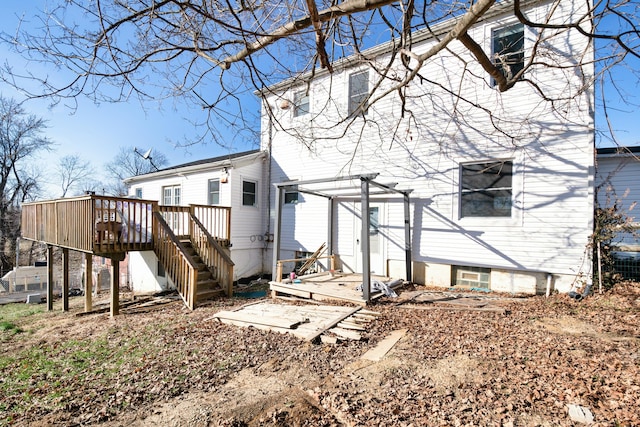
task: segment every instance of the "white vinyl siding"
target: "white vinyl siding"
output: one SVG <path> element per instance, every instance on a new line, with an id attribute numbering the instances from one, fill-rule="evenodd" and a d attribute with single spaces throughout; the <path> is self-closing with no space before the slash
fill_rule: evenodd
<path id="1" fill-rule="evenodd" d="M 461 68 L 458 54 L 466 57 L 460 43 L 454 42 L 450 44 L 451 52 L 443 52 L 424 64 L 421 73 L 437 84 L 421 84 L 416 80 L 406 87 L 404 108 L 411 113 L 412 121 L 400 119 L 401 101 L 395 92 L 368 107 L 368 121 L 350 121 L 351 129 L 336 125 L 351 108 L 350 77 L 357 69 L 315 78 L 311 84 L 313 121 L 296 126 L 289 112 L 275 111 L 285 130 L 289 125 L 294 131 L 274 131 L 269 139 L 267 116 L 263 118 L 262 145 L 272 147 L 272 166 L 285 176 L 302 176 L 307 180 L 360 173 L 379 172 L 376 182 L 397 184 L 398 189 L 412 189 L 410 216 L 413 259 L 426 264 L 443 264 L 573 275 L 581 268 L 585 249 L 592 226 L 593 201 L 592 192 L 594 161 L 593 137 L 592 94 L 586 92 L 575 94 L 560 119 L 551 106 L 526 84 L 519 84 L 502 94 L 486 83 L 486 72 L 470 59 L 467 73 L 450 73 Z M 510 217 L 462 217 L 460 211 L 460 164 L 513 158 L 513 175 Z M 305 202 L 283 211 L 283 249 L 312 251 L 326 239 L 327 202 L 305 194 Z M 403 207 L 398 197 L 387 200 L 387 228 L 382 231 L 387 259 L 402 260 L 404 256 Z M 581 83 L 581 77 L 561 69 L 541 66 L 526 75 L 563 99 Z M 335 236 L 339 255 L 353 258 L 354 216 L 352 202 L 340 200 L 337 205 Z M 491 36 L 494 29 L 512 25 L 513 16 L 507 14 L 479 23 L 469 30 L 469 35 L 483 44 L 486 52 L 491 52 Z M 462 94 L 468 100 L 482 104 L 486 111 L 458 102 L 457 117 L 452 118 L 450 106 L 455 102 L 450 91 L 437 89 L 439 84 Z M 566 31 L 561 49 L 573 46 L 578 53 L 586 47 L 585 40 L 574 31 Z M 563 23 L 570 5 L 559 4 L 551 23 Z M 554 61 L 563 64 L 573 60 L 559 50 L 549 49 Z M 413 45 L 416 54 L 427 52 L 435 42 L 429 41 Z M 542 16 L 550 10 L 549 4 L 542 4 L 530 13 Z M 501 131 L 496 130 L 493 113 L 510 118 L 501 123 Z M 392 83 L 383 80 L 378 91 L 389 89 Z M 378 59 L 378 64 L 388 64 L 388 55 Z M 525 38 L 532 37 L 530 29 L 525 29 Z M 321 114 L 316 106 L 328 106 Z M 305 144 L 311 141 L 313 145 L 312 153 Z M 373 87 L 376 76 L 369 76 Z M 267 100 L 275 105 L 276 96 Z"/>
<path id="2" fill-rule="evenodd" d="M 234 279 L 256 275 L 263 271 L 262 255 L 265 247 L 266 216 L 264 207 L 248 209 L 242 205 L 242 179 L 248 179 L 257 183 L 256 196 L 259 201 L 265 188 L 259 184 L 264 181 L 263 170 L 264 163 L 262 154 L 253 154 L 246 158 L 234 159 L 232 165 L 213 165 L 209 168 L 203 167 L 195 171 L 179 169 L 160 177 L 135 177 L 131 184 L 132 196 L 135 188 L 141 188 L 146 198 L 156 197 L 160 204 L 164 204 L 164 188 L 180 187 L 180 204 L 185 207 L 191 204 L 202 205 L 209 205 L 209 182 L 220 180 L 225 166 L 227 181 L 219 183 L 219 206 L 231 207 L 231 242 L 230 255 L 235 264 L 234 269 Z M 171 191 L 171 200 L 175 202 L 175 192 Z M 155 262 L 148 265 L 153 265 L 155 271 Z"/>

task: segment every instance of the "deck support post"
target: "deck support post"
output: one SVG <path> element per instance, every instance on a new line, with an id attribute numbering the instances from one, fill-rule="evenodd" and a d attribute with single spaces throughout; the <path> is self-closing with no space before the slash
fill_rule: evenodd
<path id="1" fill-rule="evenodd" d="M 328 200 L 328 222 L 327 251 L 327 255 L 333 256 L 334 254 L 333 242 L 334 226 L 334 197 L 330 197 Z M 333 258 L 331 258 L 330 270 L 335 270 L 335 264 Z"/>
<path id="2" fill-rule="evenodd" d="M 280 258 L 281 240 L 282 205 L 282 201 L 284 200 L 285 188 L 283 187 L 277 187 L 277 191 L 275 195 L 275 207 L 274 230 L 273 258 L 272 269 L 272 280 L 279 282 L 282 281 L 282 276 L 278 277 L 278 259 Z"/>
<path id="3" fill-rule="evenodd" d="M 62 307 L 62 311 L 65 312 L 69 311 L 69 248 L 62 248 L 62 269 L 63 267 L 62 276 L 62 301 L 63 305 Z"/>
<path id="4" fill-rule="evenodd" d="M 361 222 L 362 226 L 361 233 L 361 251 L 362 257 L 363 279 L 362 287 L 363 289 L 363 298 L 368 303 L 371 299 L 371 280 L 370 257 L 370 231 L 369 196 L 369 181 L 367 178 L 361 177 Z"/>
<path id="5" fill-rule="evenodd" d="M 120 280 L 119 267 L 120 261 L 124 260 L 125 253 L 115 254 L 111 257 L 112 270 L 111 279 L 111 287 L 110 316 L 113 317 L 119 315 L 119 294 Z"/>
<path id="6" fill-rule="evenodd" d="M 85 295 L 84 309 L 86 313 L 92 310 L 92 301 L 93 283 L 92 262 L 92 258 L 93 258 L 91 253 L 85 253 L 85 287 L 84 291 Z"/>
<path id="7" fill-rule="evenodd" d="M 406 276 L 406 280 L 413 283 L 412 274 L 412 250 L 411 237 L 410 214 L 410 204 L 409 193 L 405 192 L 403 193 L 404 207 L 404 217 L 405 239 L 405 254 Z"/>
<path id="8" fill-rule="evenodd" d="M 54 284 L 53 271 L 53 245 L 47 245 L 47 311 L 53 311 L 53 288 Z"/>

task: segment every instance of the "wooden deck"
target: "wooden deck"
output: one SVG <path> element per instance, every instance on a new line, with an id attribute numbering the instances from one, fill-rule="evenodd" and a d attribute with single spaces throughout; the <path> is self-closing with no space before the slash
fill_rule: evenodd
<path id="1" fill-rule="evenodd" d="M 136 251 L 154 251 L 169 277 L 189 308 L 195 308 L 198 296 L 205 295 L 204 289 L 213 294 L 217 293 L 216 285 L 230 297 L 233 287 L 233 263 L 226 249 L 230 243 L 230 207 L 200 205 L 180 206 L 162 206 L 156 201 L 88 194 L 80 197 L 25 203 L 22 207 L 22 238 L 48 244 L 48 260 L 52 259 L 52 246 L 63 248 L 63 298 L 68 298 L 65 286 L 68 286 L 68 250 L 83 252 L 89 257 L 95 255 L 110 258 L 112 262 L 112 315 L 118 314 L 119 272 L 118 263 L 124 259 L 127 252 Z M 48 308 L 52 309 L 52 286 L 48 286 L 47 294 Z M 52 263 L 49 263 L 49 285 L 52 281 Z M 87 291 L 91 288 L 90 275 L 87 271 Z M 185 240 L 194 251 L 188 251 Z M 90 310 L 91 303 L 89 299 L 86 305 Z M 91 262 L 89 258 L 86 268 L 90 268 Z M 68 300 L 62 306 L 67 307 Z"/>
<path id="2" fill-rule="evenodd" d="M 357 285 L 362 284 L 363 278 L 362 274 L 337 272 L 333 273 L 327 272 L 305 275 L 296 278 L 301 282 L 299 283 L 286 279 L 280 282 L 274 281 L 269 282 L 272 297 L 287 295 L 293 296 L 301 298 L 322 301 L 338 301 L 366 305 L 367 302 L 361 291 L 356 290 Z M 385 283 L 396 283 L 395 287 L 401 286 L 403 281 L 383 276 L 371 276 L 372 281 L 376 280 Z M 371 292 L 371 301 L 385 295 L 381 292 Z"/>

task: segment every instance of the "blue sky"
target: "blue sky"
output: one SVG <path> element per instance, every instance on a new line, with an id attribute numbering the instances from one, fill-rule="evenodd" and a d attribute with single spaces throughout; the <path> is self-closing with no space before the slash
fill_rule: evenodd
<path id="1" fill-rule="evenodd" d="M 54 152 L 46 154 L 39 160 L 38 167 L 46 171 L 45 175 L 51 182 L 59 157 L 76 154 L 86 161 L 90 161 L 95 168 L 99 179 L 104 165 L 115 157 L 120 147 L 136 146 L 143 152 L 151 148 L 164 154 L 172 165 L 209 157 L 215 157 L 229 153 L 257 148 L 258 141 L 233 141 L 233 146 L 224 148 L 214 143 L 194 145 L 186 148 L 178 146 L 186 139 L 195 139 L 203 129 L 196 129 L 188 120 L 202 119 L 204 114 L 201 108 L 182 105 L 170 100 L 161 104 L 149 103 L 142 105 L 136 99 L 126 103 L 102 103 L 98 105 L 87 99 L 80 98 L 76 111 L 62 104 L 50 109 L 48 100 L 28 100 L 24 105 L 25 111 L 47 120 L 48 124 L 46 135 L 56 143 Z M 29 21 L 46 4 L 45 0 L 2 0 L 2 12 L 0 16 L 0 31 L 11 34 L 17 28 L 20 16 Z M 8 51 L 6 46 L 0 44 L 0 60 L 11 64 L 15 67 L 24 67 L 24 61 L 18 56 Z M 7 85 L 0 83 L 0 95 L 22 101 L 25 97 Z M 44 198 L 57 197 L 55 183 L 51 183 Z M 254 103 L 247 106 L 257 112 L 260 106 L 256 98 Z"/>
<path id="2" fill-rule="evenodd" d="M 126 103 L 104 103 L 97 105 L 86 99 L 80 98 L 76 112 L 61 104 L 50 110 L 47 100 L 31 100 L 24 103 L 25 110 L 47 120 L 49 127 L 46 133 L 56 144 L 54 152 L 40 159 L 41 170 L 47 171 L 45 177 L 53 178 L 53 172 L 59 158 L 66 155 L 76 154 L 93 165 L 98 173 L 98 179 L 105 163 L 113 159 L 122 146 L 136 146 L 143 152 L 151 148 L 164 154 L 169 160 L 170 165 L 256 148 L 258 141 L 240 140 L 229 137 L 233 146 L 224 148 L 214 143 L 194 145 L 186 148 L 177 145 L 185 140 L 196 138 L 203 130 L 195 128 L 186 118 L 203 121 L 204 114 L 199 106 L 180 104 L 179 100 L 166 102 L 162 104 L 154 103 L 141 104 L 136 100 Z M 618 108 L 611 110 L 614 127 L 621 142 L 626 145 L 640 145 L 640 116 L 637 109 L 615 102 L 613 98 L 609 101 Z M 20 16 L 29 21 L 40 10 L 44 8 L 46 0 L 2 0 L 2 12 L 0 16 L 0 30 L 10 34 L 15 31 Z M 628 93 L 624 95 L 637 104 L 639 89 L 636 81 L 620 73 L 616 78 L 620 84 Z M 7 51 L 6 46 L 0 45 L 0 59 L 18 67 L 25 65 L 22 59 Z M 22 96 L 9 87 L 0 83 L 0 94 L 22 101 Z M 244 104 L 256 114 L 259 108 L 258 100 L 254 97 Z M 55 186 L 50 188 L 49 194 L 43 194 L 46 198 L 57 197 Z M 601 114 L 595 117 L 600 127 L 603 123 Z M 598 145 L 611 145 L 601 141 Z"/>

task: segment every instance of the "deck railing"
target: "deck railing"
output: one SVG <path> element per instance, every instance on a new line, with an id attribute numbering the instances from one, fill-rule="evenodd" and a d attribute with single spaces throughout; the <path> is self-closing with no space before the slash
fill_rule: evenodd
<path id="1" fill-rule="evenodd" d="M 151 213 L 157 209 L 157 202 L 133 199 L 93 195 L 88 195 L 80 197 L 22 204 L 22 237 L 76 250 L 100 254 L 105 254 L 135 250 L 147 250 L 152 248 L 153 219 Z"/>
<path id="2" fill-rule="evenodd" d="M 233 274 L 234 264 L 230 257 L 226 253 L 224 249 L 212 235 L 207 230 L 197 217 L 193 215 L 191 217 L 192 224 L 191 228 L 192 232 L 191 237 L 191 241 L 200 257 L 210 270 L 214 278 L 219 284 L 227 296 L 232 296 L 233 290 Z"/>
<path id="3" fill-rule="evenodd" d="M 160 262 L 164 267 L 167 275 L 174 283 L 178 292 L 181 296 L 188 307 L 193 310 L 195 308 L 197 287 L 197 266 L 184 247 L 164 219 L 160 212 L 155 212 L 156 226 L 154 245 L 154 250 Z"/>
<path id="4" fill-rule="evenodd" d="M 167 206 L 163 205 L 159 206 L 159 210 L 169 226 L 176 235 L 185 237 L 191 234 L 190 226 L 192 225 L 191 220 L 191 215 L 195 216 L 215 240 L 225 245 L 229 244 L 230 238 L 230 217 L 231 207 L 203 205 L 193 205 L 188 206 Z"/>

